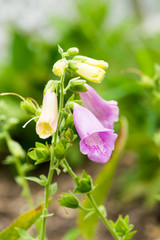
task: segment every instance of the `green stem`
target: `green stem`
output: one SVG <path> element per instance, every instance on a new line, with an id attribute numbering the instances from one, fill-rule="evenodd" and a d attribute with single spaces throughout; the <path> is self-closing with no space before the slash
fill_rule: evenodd
<path id="1" fill-rule="evenodd" d="M 120 238 L 112 227 L 108 220 L 105 218 L 99 209 L 95 201 L 90 193 L 87 193 L 87 195 L 92 205 L 103 222 L 112 235 L 116 240 L 120 240 Z"/>
<path id="2" fill-rule="evenodd" d="M 47 181 L 47 183 L 45 187 L 44 202 L 44 208 L 42 218 L 41 232 L 40 236 L 40 240 L 44 240 L 45 234 L 46 224 L 46 220 L 48 212 L 48 208 L 49 192 L 49 187 L 51 183 L 53 177 L 54 169 L 54 164 L 55 160 L 54 155 L 54 148 L 57 142 L 59 128 L 61 120 L 63 107 L 64 97 L 64 76 L 61 77 L 60 86 L 60 95 L 59 110 L 59 114 L 57 124 L 57 129 L 54 135 L 53 141 L 52 143 L 52 147 L 51 158 L 49 170 Z"/>
<path id="3" fill-rule="evenodd" d="M 25 174 L 23 170 L 22 170 L 20 158 L 19 158 L 15 156 L 15 164 L 18 175 L 21 179 L 21 182 L 23 190 L 23 194 L 25 197 L 30 208 L 33 208 L 34 206 L 32 199 L 32 198 L 29 186 L 27 180 L 25 178 Z M 8 133 L 6 130 L 5 135 L 6 142 L 9 142 L 11 139 L 11 135 L 10 137 L 9 131 Z"/>
<path id="4" fill-rule="evenodd" d="M 72 169 L 68 163 L 66 159 L 64 159 L 63 161 L 63 165 L 64 164 L 67 171 L 70 175 L 72 177 L 75 179 L 77 177 L 75 173 L 74 173 Z"/>
<path id="5" fill-rule="evenodd" d="M 79 205 L 79 208 L 84 211 L 89 212 L 95 210 L 92 208 L 86 208 L 81 205 Z"/>
<path id="6" fill-rule="evenodd" d="M 27 200 L 28 204 L 30 208 L 33 208 L 34 206 L 31 195 L 30 188 L 29 188 L 27 180 L 25 179 L 25 175 L 21 167 L 21 163 L 19 158 L 15 157 L 15 163 L 18 174 L 21 178 L 22 185 L 23 189 L 23 194 Z"/>
<path id="7" fill-rule="evenodd" d="M 87 193 L 87 197 L 88 197 L 93 207 L 105 225 L 112 235 L 116 240 L 120 240 L 120 238 L 112 227 L 109 222 L 103 215 L 99 209 L 94 199 L 93 198 L 90 193 Z M 66 158 L 63 163 L 64 163 L 65 167 L 67 170 L 67 171 L 70 175 L 72 177 L 75 179 L 77 177 L 75 173 L 73 171 L 66 160 Z M 88 209 L 82 208 L 84 207 L 80 206 L 81 209 L 86 211 L 87 210 L 88 212 Z"/>

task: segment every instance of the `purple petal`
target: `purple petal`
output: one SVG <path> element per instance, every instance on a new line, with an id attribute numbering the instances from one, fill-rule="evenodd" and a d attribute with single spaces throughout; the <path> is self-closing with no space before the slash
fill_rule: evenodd
<path id="1" fill-rule="evenodd" d="M 103 126 L 93 114 L 87 109 L 79 105 L 75 104 L 74 107 L 73 115 L 75 126 L 79 135 L 81 139 L 80 144 L 80 151 L 84 154 L 88 155 L 88 158 L 93 161 L 98 162 L 104 163 L 109 160 L 110 157 L 113 149 L 114 149 L 114 144 L 117 137 L 117 135 L 113 133 L 113 130 L 105 128 Z"/>
<path id="2" fill-rule="evenodd" d="M 79 92 L 83 105 L 92 112 L 105 128 L 108 128 L 113 129 L 113 123 L 117 121 L 118 121 L 119 109 L 117 105 L 117 102 L 112 100 L 110 101 L 106 101 L 98 95 L 96 91 L 90 86 L 87 84 L 85 84 L 88 90 L 87 92 Z"/>

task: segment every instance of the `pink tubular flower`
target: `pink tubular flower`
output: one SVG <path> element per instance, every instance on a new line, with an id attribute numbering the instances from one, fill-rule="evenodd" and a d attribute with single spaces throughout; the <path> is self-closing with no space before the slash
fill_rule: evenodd
<path id="1" fill-rule="evenodd" d="M 107 101 L 100 97 L 97 93 L 92 87 L 87 84 L 85 84 L 85 87 L 89 90 L 86 92 L 81 92 L 79 93 L 83 104 L 88 110 L 90 110 L 101 123 L 105 128 L 113 129 L 113 123 L 117 121 L 118 121 L 119 110 L 117 104 L 117 102 L 112 100 L 111 101 Z"/>
<path id="2" fill-rule="evenodd" d="M 87 109 L 77 104 L 74 104 L 73 117 L 76 129 L 81 139 L 80 144 L 80 151 L 84 154 L 88 155 L 88 158 L 93 161 L 98 162 L 104 163 L 108 161 L 111 155 L 114 148 L 114 144 L 117 137 L 117 134 L 113 133 L 112 129 L 105 128 L 101 123 L 94 115 L 94 114 Z"/>
<path id="3" fill-rule="evenodd" d="M 44 139 L 50 137 L 56 130 L 57 126 L 58 114 L 57 97 L 55 92 L 52 92 L 48 89 L 45 94 L 44 97 L 43 101 L 41 114 L 39 119 L 36 124 L 36 131 L 40 138 Z"/>

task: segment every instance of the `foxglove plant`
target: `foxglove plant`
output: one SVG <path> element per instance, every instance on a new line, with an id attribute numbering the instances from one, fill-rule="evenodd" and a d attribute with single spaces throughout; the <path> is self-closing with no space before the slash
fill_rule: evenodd
<path id="1" fill-rule="evenodd" d="M 41 139 L 47 139 L 51 136 L 51 143 L 46 142 L 45 144 L 37 142 L 35 147 L 28 152 L 28 156 L 37 164 L 48 161 L 50 162 L 48 176 L 42 175 L 38 178 L 34 177 L 27 177 L 27 179 L 35 182 L 45 187 L 44 196 L 44 206 L 41 218 L 41 230 L 37 240 L 42 240 L 46 239 L 46 218 L 53 215 L 48 213 L 49 199 L 56 191 L 57 185 L 52 181 L 55 170 L 59 176 L 61 171 L 60 166 L 74 178 L 76 186 L 73 193 L 78 194 L 86 194 L 92 205 L 92 208 L 84 208 L 79 201 L 77 197 L 72 193 L 63 193 L 62 197 L 59 201 L 60 205 L 71 208 L 78 208 L 89 213 L 96 212 L 112 235 L 116 240 L 125 239 L 130 239 L 135 232 L 130 232 L 132 228 L 128 224 L 128 220 L 122 219 L 116 224 L 109 222 L 101 208 L 96 203 L 92 195 L 94 186 L 91 178 L 84 170 L 81 177 L 77 176 L 70 167 L 65 155 L 67 150 L 73 143 L 77 136 L 74 132 L 74 124 L 80 139 L 80 150 L 83 154 L 87 155 L 89 159 L 95 162 L 105 163 L 109 160 L 112 153 L 117 135 L 113 129 L 114 122 L 118 121 L 119 110 L 116 101 L 106 101 L 101 98 L 92 87 L 86 84 L 86 80 L 98 83 L 102 81 L 105 75 L 105 70 L 108 66 L 108 63 L 102 60 L 97 60 L 83 56 L 78 55 L 79 50 L 76 48 L 70 48 L 67 52 L 63 52 L 63 49 L 59 47 L 58 49 L 63 59 L 57 61 L 53 67 L 54 74 L 60 77 L 60 80 L 50 80 L 45 87 L 43 101 L 41 109 L 33 99 L 23 99 L 21 106 L 31 117 L 28 124 L 32 119 L 36 121 L 36 131 Z M 67 85 L 65 81 L 65 71 L 72 72 L 73 70 L 77 77 L 69 80 Z M 64 96 L 69 90 L 74 93 L 64 105 Z M 124 221 L 125 231 L 119 233 L 119 225 Z M 75 100 L 75 93 L 79 94 L 81 100 Z M 37 239 L 32 237 L 30 239 Z"/>

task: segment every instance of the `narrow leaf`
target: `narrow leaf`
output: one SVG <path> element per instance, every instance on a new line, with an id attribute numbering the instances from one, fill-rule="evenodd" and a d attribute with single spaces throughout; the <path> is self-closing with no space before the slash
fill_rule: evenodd
<path id="1" fill-rule="evenodd" d="M 31 181 L 35 182 L 40 185 L 45 186 L 46 185 L 46 181 L 43 180 L 36 177 L 25 177 L 25 179 Z"/>

